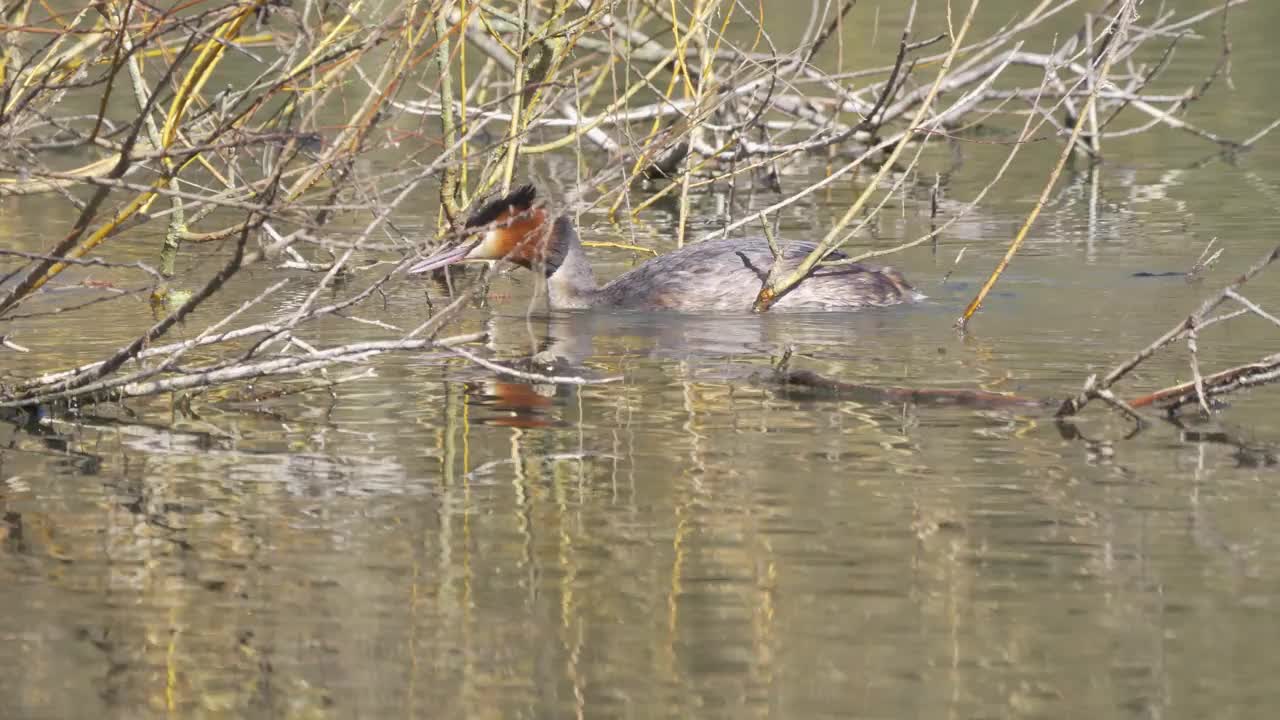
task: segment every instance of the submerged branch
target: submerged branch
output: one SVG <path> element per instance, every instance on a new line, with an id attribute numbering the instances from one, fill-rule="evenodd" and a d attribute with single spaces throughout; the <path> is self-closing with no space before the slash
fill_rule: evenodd
<path id="1" fill-rule="evenodd" d="M 763 373 L 753 376 L 753 381 L 778 389 L 792 396 L 839 400 L 851 400 L 874 403 L 909 404 L 925 406 L 955 406 L 979 409 L 1000 409 L 1047 410 L 1052 407 L 1053 401 L 1030 398 L 979 390 L 944 388 L 913 388 L 850 383 L 830 379 L 810 371 L 785 369 L 779 372 Z"/>
<path id="2" fill-rule="evenodd" d="M 1120 380 L 1163 348 L 1215 324 L 1239 317 L 1242 313 L 1237 312 L 1210 317 L 1211 312 L 1228 299 L 1239 297 L 1238 290 L 1280 257 L 1280 246 L 1276 246 L 1256 263 L 1215 295 L 1205 300 L 1194 312 L 1126 361 L 1118 365 L 1099 380 L 1090 379 L 1079 394 L 1064 401 L 1057 411 L 1057 417 L 1067 417 L 1077 414 L 1087 406 L 1091 400 L 1101 397 L 1101 392 L 1108 391 Z M 1207 397 L 1214 393 L 1210 390 L 1213 376 L 1190 383 L 1193 394 L 1199 384 Z M 1275 320 L 1267 313 L 1251 303 L 1245 308 L 1270 321 Z M 1153 395 L 1130 404 L 1136 407 L 1151 405 Z M 1232 390 L 1252 386 L 1247 384 L 1228 385 Z M 1193 372 L 1199 375 L 1198 364 Z M 1265 359 L 1261 363 L 1265 364 L 1269 361 Z"/>

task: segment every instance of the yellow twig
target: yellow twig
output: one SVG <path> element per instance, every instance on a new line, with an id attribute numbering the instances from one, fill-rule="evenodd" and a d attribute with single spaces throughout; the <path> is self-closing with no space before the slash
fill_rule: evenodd
<path id="1" fill-rule="evenodd" d="M 630 251 L 647 253 L 655 256 L 658 254 L 655 250 L 641 246 L 627 243 L 607 241 L 583 241 L 582 244 L 588 247 L 597 247 L 621 249 Z"/>
<path id="2" fill-rule="evenodd" d="M 784 276 L 771 270 L 769 278 L 759 292 L 752 308 L 757 312 L 767 311 L 779 297 L 804 279 L 818 263 L 841 244 L 841 234 L 850 221 L 856 216 L 871 198 L 884 178 L 890 171 L 905 148 L 908 140 L 922 124 L 947 75 L 959 51 L 963 38 L 970 27 L 980 0 L 971 0 L 971 5 L 933 84 L 901 138 L 872 180 L 814 250 L 808 254 L 792 272 Z"/>
<path id="3" fill-rule="evenodd" d="M 956 327 L 962 330 L 966 329 L 969 320 L 981 306 L 984 300 L 1025 240 L 1031 228 L 1047 201 L 1068 159 L 1072 153 L 1084 126 L 1089 120 L 1098 91 L 1109 73 L 1116 50 L 1120 44 L 1119 37 L 1127 27 L 1133 0 L 1128 0 L 1121 7 L 1117 14 L 1115 35 L 1107 50 L 1103 64 L 1091 88 L 1082 111 L 1078 114 L 1070 137 L 1063 147 L 1057 162 L 1036 202 L 1004 255 L 978 292 L 955 323 Z"/>

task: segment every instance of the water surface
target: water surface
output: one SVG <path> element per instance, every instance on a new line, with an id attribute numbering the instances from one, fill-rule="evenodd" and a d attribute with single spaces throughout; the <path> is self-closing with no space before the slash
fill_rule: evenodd
<path id="1" fill-rule="evenodd" d="M 892 259 L 930 298 L 920 305 L 854 314 L 718 317 L 525 313 L 530 278 L 516 274 L 494 284 L 491 307 L 469 309 L 458 329 L 488 329 L 488 353 L 510 360 L 549 350 L 589 375 L 624 377 L 618 384 L 577 387 L 517 383 L 434 353 L 378 358 L 375 376 L 334 390 L 261 398 L 268 386 L 213 389 L 186 415 L 161 397 L 34 429 L 0 424 L 0 582 L 0 691 L 9 717 L 1064 717 L 1257 718 L 1276 708 L 1280 537 L 1280 422 L 1275 389 L 1237 396 L 1215 420 L 1156 425 L 1128 440 L 1129 423 L 1098 408 L 1066 426 L 1037 411 L 920 407 L 789 397 L 752 381 L 790 344 L 795 366 L 854 383 L 1002 390 L 1032 397 L 1063 397 L 1159 335 L 1276 243 L 1280 176 L 1274 142 L 1232 159 L 1188 135 L 1165 131 L 1117 145 L 1100 168 L 1069 168 L 1041 222 L 966 337 L 950 326 L 1025 217 L 1058 147 L 1031 146 L 981 209 L 928 246 Z M 4 354 L 5 371 L 22 375 L 100 357 L 153 322 L 143 294 L 113 301 L 109 318 L 94 311 L 16 323 L 31 355 Z M 1220 82 L 1188 117 L 1225 135 L 1243 138 L 1280 113 L 1269 84 L 1269 4 L 1236 11 L 1234 91 Z M 1242 321 L 1202 340 L 1204 363 L 1217 368 L 1275 352 L 1277 332 L 1264 322 Z M 6 237 L 35 252 L 59 226 L 53 197 L 0 203 Z M 673 214 L 660 207 L 624 229 L 588 213 L 583 237 L 671 248 Z M 962 202 L 986 184 L 1004 149 L 965 143 L 946 194 Z M 871 248 L 913 238 L 929 228 L 927 193 L 885 214 Z M 427 284 L 403 284 L 364 316 L 404 327 L 424 319 Z M 787 215 L 783 228 L 793 238 L 819 234 L 850 199 L 848 185 Z M 1131 397 L 1186 378 L 1186 354 L 1178 350 L 1141 368 L 1124 392 Z M 281 276 L 266 267 L 244 274 L 200 316 L 217 318 Z M 1133 274 L 1187 270 L 1215 236 L 1225 255 L 1199 282 Z M 332 320 L 313 332 L 327 345 L 366 337 L 369 326 Z M 286 315 L 314 287 L 303 274 L 259 318 Z M 613 277 L 636 261 L 625 251 L 591 250 L 600 276 Z M 1182 47 L 1180 60 L 1199 70 L 1212 65 L 1218 48 L 1209 41 Z M 111 247 L 117 261 L 151 257 L 154 235 Z M 1263 274 L 1247 294 L 1275 312 L 1280 284 Z M 701 199 L 699 231 L 717 227 L 716 198 Z M 793 168 L 796 185 L 825 171 L 818 162 Z M 187 261 L 212 263 L 217 251 L 197 250 Z"/>

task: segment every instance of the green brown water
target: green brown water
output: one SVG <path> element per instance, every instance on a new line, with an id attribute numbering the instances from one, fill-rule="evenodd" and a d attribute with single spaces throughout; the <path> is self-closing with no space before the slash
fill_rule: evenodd
<path id="1" fill-rule="evenodd" d="M 1275 139 L 1229 163 L 1196 137 L 1162 130 L 1113 147 L 1098 172 L 1068 171 L 1031 239 L 964 338 L 950 325 L 1025 216 L 1058 149 L 1052 142 L 1028 148 L 986 204 L 939 243 L 892 259 L 931 299 L 918 306 L 851 315 L 708 318 L 524 315 L 527 276 L 495 285 L 497 310 L 470 310 L 461 327 L 490 329 L 495 356 L 511 359 L 548 346 L 624 383 L 575 389 L 507 383 L 458 362 L 410 355 L 377 359 L 375 379 L 261 403 L 242 401 L 242 387 L 215 390 L 197 403 L 200 418 L 176 417 L 162 398 L 39 434 L 0 423 L 0 693 L 5 717 L 1058 717 L 1261 718 L 1279 705 L 1280 473 L 1279 389 L 1238 396 L 1213 422 L 1157 426 L 1127 441 L 1125 421 L 1094 409 L 1071 430 L 1036 414 L 788 399 L 749 382 L 789 342 L 801 367 L 860 383 L 1009 390 L 1032 396 L 1062 396 L 1157 336 L 1276 243 L 1280 174 Z M 1280 9 L 1259 2 L 1236 12 L 1234 91 L 1219 83 L 1188 118 L 1228 137 L 1245 137 L 1280 114 L 1270 77 L 1269 37 Z M 99 310 L 15 324 L 31 355 L 0 354 L 6 371 L 24 375 L 101 356 L 152 322 L 145 302 L 128 298 Z M 36 252 L 64 222 L 55 197 L 0 202 L 5 241 Z M 1263 322 L 1242 321 L 1203 340 L 1204 362 L 1218 368 L 1276 351 L 1278 332 Z M 985 184 L 1004 149 L 961 143 L 947 194 L 964 201 Z M 670 246 L 672 215 L 659 208 L 625 231 L 586 217 L 585 238 Z M 423 319 L 422 286 L 407 283 L 361 315 L 407 327 Z M 262 267 L 247 274 L 181 332 L 192 333 L 283 275 Z M 848 200 L 848 186 L 786 217 L 784 229 L 795 238 L 818 233 Z M 878 243 L 886 246 L 928 230 L 927 201 L 885 212 Z M 1187 377 L 1183 353 L 1144 366 L 1125 392 L 1135 395 Z M 1215 236 L 1226 254 L 1199 284 L 1132 273 L 1186 270 Z M 309 336 L 330 345 L 367 336 L 369 327 L 333 320 Z M 1207 68 L 1216 59 L 1216 40 L 1182 47 L 1178 67 Z M 314 286 L 301 274 L 264 315 L 288 313 Z M 1250 284 L 1247 295 L 1274 312 L 1280 305 L 1275 273 Z M 632 264 L 626 253 L 593 249 L 599 275 L 611 277 Z M 155 236 L 112 246 L 112 259 L 151 258 Z M 1166 83 L 1181 88 L 1196 80 L 1191 71 Z"/>

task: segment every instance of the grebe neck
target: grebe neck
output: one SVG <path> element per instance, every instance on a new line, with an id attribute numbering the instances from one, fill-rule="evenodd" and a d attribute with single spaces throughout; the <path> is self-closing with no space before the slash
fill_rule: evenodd
<path id="1" fill-rule="evenodd" d="M 552 230 L 551 244 L 545 262 L 545 268 L 549 307 L 554 310 L 591 308 L 598 294 L 597 283 L 589 261 L 582 247 L 572 220 L 565 215 L 555 220 Z"/>

